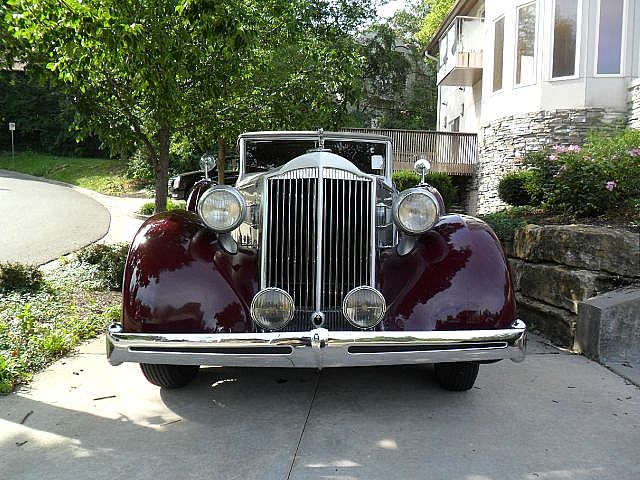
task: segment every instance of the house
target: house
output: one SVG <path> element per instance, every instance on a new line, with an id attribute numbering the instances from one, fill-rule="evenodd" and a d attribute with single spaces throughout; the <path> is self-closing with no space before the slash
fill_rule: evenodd
<path id="1" fill-rule="evenodd" d="M 457 0 L 426 50 L 439 59 L 437 128 L 442 131 L 478 133 L 477 167 L 471 184 L 466 206 L 469 213 L 487 213 L 505 206 L 498 197 L 497 185 L 503 175 L 519 166 L 520 158 L 525 152 L 556 144 L 577 144 L 582 142 L 589 130 L 606 128 L 623 123 L 640 129 L 640 0 Z"/>

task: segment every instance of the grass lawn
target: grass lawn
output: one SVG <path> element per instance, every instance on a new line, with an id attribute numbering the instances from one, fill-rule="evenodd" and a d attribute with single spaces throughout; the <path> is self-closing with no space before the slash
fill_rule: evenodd
<path id="1" fill-rule="evenodd" d="M 109 195 L 126 195 L 135 192 L 139 187 L 134 180 L 125 177 L 126 163 L 119 160 L 87 158 L 66 157 L 34 153 L 19 153 L 15 155 L 15 167 L 10 153 L 0 153 L 0 169 L 11 170 L 36 176 L 61 181 Z"/>

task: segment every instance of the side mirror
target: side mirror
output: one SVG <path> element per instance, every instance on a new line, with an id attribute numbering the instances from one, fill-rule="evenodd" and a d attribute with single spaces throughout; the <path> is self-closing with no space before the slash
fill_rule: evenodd
<path id="1" fill-rule="evenodd" d="M 429 161 L 425 159 L 420 159 L 416 161 L 414 165 L 414 169 L 417 174 L 421 175 L 421 183 L 424 184 L 424 178 L 427 172 L 430 170 L 431 166 Z"/>
<path id="2" fill-rule="evenodd" d="M 215 157 L 209 154 L 203 154 L 200 160 L 200 166 L 204 173 L 205 180 L 209 180 L 209 171 L 216 165 Z"/>

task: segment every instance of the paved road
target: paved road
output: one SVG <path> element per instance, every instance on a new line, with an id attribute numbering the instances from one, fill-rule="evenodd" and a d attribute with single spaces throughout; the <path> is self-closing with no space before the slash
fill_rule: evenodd
<path id="1" fill-rule="evenodd" d="M 50 261 L 102 238 L 109 229 L 110 217 L 106 208 L 91 198 L 63 184 L 56 184 L 26 175 L 0 170 L 0 262 L 5 261 L 40 264 Z"/>
<path id="2" fill-rule="evenodd" d="M 533 343 L 533 352 L 521 365 L 506 361 L 482 367 L 475 388 L 463 394 L 439 390 L 429 367 L 396 367 L 311 370 L 216 368 L 204 369 L 194 383 L 181 390 L 163 390 L 146 383 L 136 365 L 107 366 L 101 339 L 86 346 L 81 354 L 57 363 L 41 375 L 27 388 L 0 400 L 0 476 L 3 480 L 80 479 L 239 479 L 310 479 L 575 480 L 637 480 L 640 476 L 640 390 L 596 363 Z"/>

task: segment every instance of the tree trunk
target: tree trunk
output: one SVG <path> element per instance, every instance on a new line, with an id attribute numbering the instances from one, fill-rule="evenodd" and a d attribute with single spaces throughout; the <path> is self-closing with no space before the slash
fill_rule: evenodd
<path id="1" fill-rule="evenodd" d="M 217 169 L 218 175 L 218 185 L 224 185 L 224 172 L 225 168 L 226 146 L 224 138 L 219 138 L 218 141 Z"/>
<path id="2" fill-rule="evenodd" d="M 169 153 L 170 136 L 168 126 L 162 125 L 158 132 L 159 154 L 155 164 L 155 175 L 156 179 L 155 188 L 155 212 L 158 213 L 166 211 L 168 188 L 168 175 Z"/>

